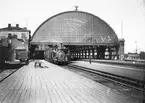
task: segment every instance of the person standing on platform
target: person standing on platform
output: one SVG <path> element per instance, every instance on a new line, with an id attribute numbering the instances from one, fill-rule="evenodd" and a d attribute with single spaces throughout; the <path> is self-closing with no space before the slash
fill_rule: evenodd
<path id="1" fill-rule="evenodd" d="M 35 53 L 32 54 L 33 58 L 32 56 L 34 62 L 35 58 Z"/>
<path id="2" fill-rule="evenodd" d="M 89 55 L 89 62 L 91 65 L 91 55 Z"/>

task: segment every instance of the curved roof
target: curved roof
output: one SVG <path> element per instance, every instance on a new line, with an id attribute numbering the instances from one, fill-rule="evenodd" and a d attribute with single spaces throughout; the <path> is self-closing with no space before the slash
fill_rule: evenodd
<path id="1" fill-rule="evenodd" d="M 118 39 L 115 33 L 111 27 L 104 21 L 102 20 L 98 17 L 92 14 L 86 12 L 78 11 L 69 11 L 61 13 L 53 16 L 45 21 L 37 28 L 32 37 L 32 43 L 46 43 L 50 44 L 55 43 L 62 43 L 68 45 L 72 45 L 76 44 L 77 45 L 82 44 L 86 45 L 95 44 L 114 44 L 118 43 Z"/>

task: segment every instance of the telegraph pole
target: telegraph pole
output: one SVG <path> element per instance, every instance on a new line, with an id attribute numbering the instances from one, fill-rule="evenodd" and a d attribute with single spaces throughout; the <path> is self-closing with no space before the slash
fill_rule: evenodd
<path id="1" fill-rule="evenodd" d="M 137 53 L 137 41 L 135 41 L 136 45 L 136 55 Z"/>
<path id="2" fill-rule="evenodd" d="M 123 21 L 121 21 L 121 40 L 123 37 Z"/>
<path id="3" fill-rule="evenodd" d="M 28 27 L 28 19 L 26 17 L 25 21 L 25 25 L 27 29 Z"/>

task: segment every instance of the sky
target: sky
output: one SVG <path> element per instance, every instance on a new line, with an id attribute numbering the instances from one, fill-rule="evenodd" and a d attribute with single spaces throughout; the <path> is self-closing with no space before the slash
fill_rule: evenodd
<path id="1" fill-rule="evenodd" d="M 119 39 L 124 38 L 125 42 L 125 53 L 132 52 L 132 53 L 136 52 L 136 48 L 139 54 L 140 51 L 145 51 L 145 0 L 70 0 L 19 0 L 0 0 L 0 28 L 7 27 L 8 23 L 11 23 L 13 27 L 14 26 L 19 23 L 20 27 L 27 27 L 30 31 L 31 29 L 31 35 L 34 35 L 33 34 L 39 25 L 41 25 L 44 21 L 52 16 L 62 12 L 68 11 L 75 10 L 74 6 L 79 6 L 78 10 L 83 11 L 94 14 L 95 15 L 99 17 L 110 25 L 113 29 L 117 35 Z"/>

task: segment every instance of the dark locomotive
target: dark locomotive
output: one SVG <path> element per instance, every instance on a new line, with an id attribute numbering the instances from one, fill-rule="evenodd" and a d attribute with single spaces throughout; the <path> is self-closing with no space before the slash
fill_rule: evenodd
<path id="1" fill-rule="evenodd" d="M 5 61 L 8 60 L 8 46 L 2 45 L 0 45 L 0 69 L 3 68 Z"/>
<path id="2" fill-rule="evenodd" d="M 68 63 L 70 56 L 69 51 L 70 50 L 62 46 L 61 47 L 53 48 L 47 48 L 44 52 L 44 59 L 52 63 L 60 65 L 65 65 Z"/>
<path id="3" fill-rule="evenodd" d="M 6 64 L 22 64 L 20 63 L 25 64 L 27 64 L 28 60 L 29 56 L 28 58 L 28 53 L 30 53 L 26 50 L 18 50 L 15 52 L 11 50 L 8 46 L 0 45 L 0 68 L 3 68 L 3 65 Z M 18 61 L 20 62 L 15 62 Z"/>
<path id="4" fill-rule="evenodd" d="M 11 42 L 8 42 L 11 40 L 4 40 L 7 42 L 0 42 L 0 68 L 4 68 L 4 65 L 7 64 L 27 64 L 28 62 L 29 55 L 28 57 L 29 52 L 26 48 L 20 49 L 21 48 L 17 48 L 15 47 L 14 49 L 15 44 L 14 47 Z M 16 38 L 15 41 L 17 40 Z"/>
<path id="5" fill-rule="evenodd" d="M 21 62 L 28 62 L 28 60 L 29 56 L 28 58 L 29 51 L 26 50 L 26 49 L 22 49 L 20 50 L 16 50 L 16 59 L 20 61 Z"/>

